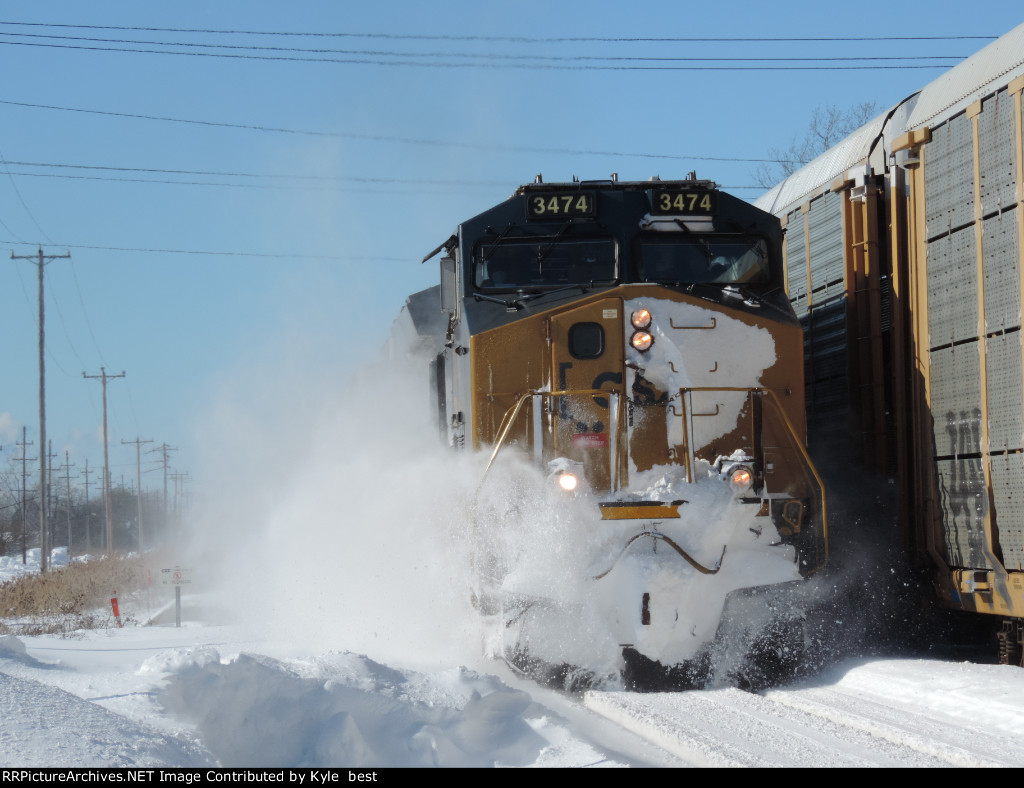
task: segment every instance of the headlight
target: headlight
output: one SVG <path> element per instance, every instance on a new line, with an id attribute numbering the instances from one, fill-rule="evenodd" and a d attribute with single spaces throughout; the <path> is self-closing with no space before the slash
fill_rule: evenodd
<path id="1" fill-rule="evenodd" d="M 640 309 L 633 312 L 631 316 L 631 324 L 636 329 L 646 329 L 652 324 L 652 317 L 650 312 L 645 309 Z"/>
<path id="2" fill-rule="evenodd" d="M 751 470 L 744 466 L 737 466 L 730 471 L 729 478 L 730 485 L 734 492 L 740 493 L 749 489 L 753 483 L 753 475 Z"/>
<path id="3" fill-rule="evenodd" d="M 633 348 L 641 352 L 649 350 L 653 343 L 653 337 L 649 332 L 641 330 L 642 331 L 636 331 L 632 336 L 630 342 Z"/>
<path id="4" fill-rule="evenodd" d="M 575 491 L 578 485 L 578 480 L 577 476 L 571 473 L 561 473 L 558 478 L 558 485 L 563 491 L 570 492 Z"/>

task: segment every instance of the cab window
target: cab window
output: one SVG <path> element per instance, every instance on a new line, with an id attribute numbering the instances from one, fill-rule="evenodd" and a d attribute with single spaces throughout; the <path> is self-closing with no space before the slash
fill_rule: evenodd
<path id="1" fill-rule="evenodd" d="M 475 255 L 474 285 L 481 290 L 506 290 L 550 288 L 572 285 L 605 284 L 613 282 L 617 279 L 616 245 L 612 239 L 542 239 L 506 239 L 493 243 L 478 245 Z"/>
<path id="2" fill-rule="evenodd" d="M 717 284 L 735 284 L 762 283 L 770 281 L 769 259 L 767 242 L 763 238 L 708 236 L 693 234 L 682 237 L 644 239 L 639 242 L 638 271 L 641 281 L 675 284 L 710 283 Z"/>

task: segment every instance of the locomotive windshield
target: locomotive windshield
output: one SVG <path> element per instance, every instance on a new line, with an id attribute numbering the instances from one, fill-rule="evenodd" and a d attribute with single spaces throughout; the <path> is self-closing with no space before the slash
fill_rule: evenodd
<path id="1" fill-rule="evenodd" d="M 610 283 L 616 281 L 616 245 L 612 239 L 562 240 L 561 239 L 502 240 L 477 247 L 474 277 L 474 286 L 484 289 L 527 289 L 597 283 Z"/>
<path id="2" fill-rule="evenodd" d="M 720 284 L 743 283 L 761 283 L 770 281 L 768 246 L 764 239 L 712 236 L 707 238 L 694 234 L 683 237 L 646 239 L 639 242 L 638 272 L 642 281 L 665 283 L 711 283 Z"/>

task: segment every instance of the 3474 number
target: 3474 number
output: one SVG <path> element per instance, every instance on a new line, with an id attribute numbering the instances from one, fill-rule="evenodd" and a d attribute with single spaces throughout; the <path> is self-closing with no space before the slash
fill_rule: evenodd
<path id="1" fill-rule="evenodd" d="M 713 214 L 716 210 L 716 203 L 715 196 L 712 192 L 704 191 L 663 191 L 654 193 L 654 212 L 661 214 Z"/>
<path id="2" fill-rule="evenodd" d="M 534 195 L 529 198 L 529 213 L 532 217 L 545 218 L 559 218 L 577 216 L 592 216 L 594 212 L 594 196 L 589 193 L 576 193 L 574 194 L 560 194 Z"/>

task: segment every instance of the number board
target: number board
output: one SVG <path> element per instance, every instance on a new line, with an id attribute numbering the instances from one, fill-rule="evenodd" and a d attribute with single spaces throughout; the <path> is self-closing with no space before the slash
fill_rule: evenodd
<path id="1" fill-rule="evenodd" d="M 717 211 L 717 193 L 704 190 L 654 190 L 652 194 L 652 214 L 659 215 L 714 215 Z"/>
<path id="2" fill-rule="evenodd" d="M 596 197 L 594 192 L 569 192 L 550 193 L 530 193 L 526 195 L 528 217 L 532 219 L 561 219 L 581 217 L 590 218 L 596 216 Z"/>

